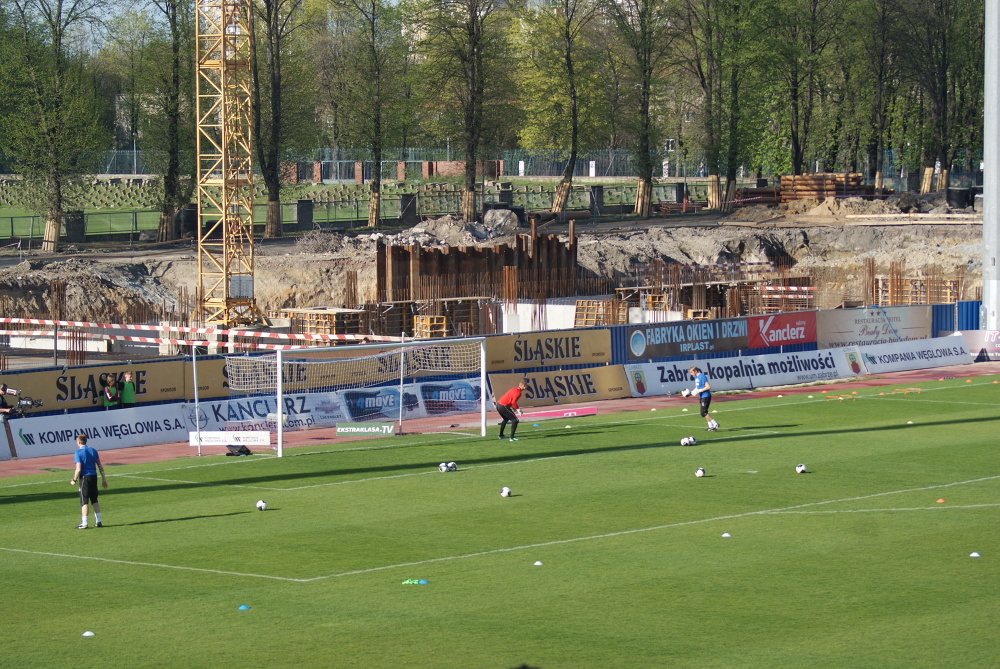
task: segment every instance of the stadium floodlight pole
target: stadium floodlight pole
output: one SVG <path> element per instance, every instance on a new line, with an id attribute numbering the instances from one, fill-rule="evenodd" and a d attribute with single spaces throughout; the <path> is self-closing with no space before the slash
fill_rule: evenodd
<path id="1" fill-rule="evenodd" d="M 200 458 L 202 454 L 200 421 L 200 411 L 198 385 L 197 370 L 196 346 L 192 345 L 191 349 L 192 365 L 192 371 L 194 394 L 194 418 L 198 453 Z"/>
<path id="2" fill-rule="evenodd" d="M 277 420 L 276 449 L 277 457 L 283 457 L 283 385 L 282 362 L 282 350 L 277 348 L 276 355 L 276 419 Z"/>

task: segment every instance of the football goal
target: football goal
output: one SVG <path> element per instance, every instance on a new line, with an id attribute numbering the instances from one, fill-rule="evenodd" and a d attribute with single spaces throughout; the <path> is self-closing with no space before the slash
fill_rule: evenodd
<path id="1" fill-rule="evenodd" d="M 486 434 L 485 338 L 475 338 L 407 341 L 301 349 L 267 353 L 227 356 L 225 370 L 230 393 L 222 430 L 272 430 L 277 455 L 283 455 L 285 431 L 336 427 L 336 436 L 378 435 L 434 432 L 458 428 L 477 429 L 482 437 Z"/>

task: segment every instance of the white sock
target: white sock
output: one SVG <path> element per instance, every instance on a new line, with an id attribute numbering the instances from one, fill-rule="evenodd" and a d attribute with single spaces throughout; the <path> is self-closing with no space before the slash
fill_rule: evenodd
<path id="1" fill-rule="evenodd" d="M 95 519 L 96 523 L 101 523 L 101 513 L 97 512 L 95 512 Z"/>
<path id="2" fill-rule="evenodd" d="M 82 516 L 82 518 L 81 525 L 85 525 L 84 526 L 88 525 L 88 517 L 86 516 Z"/>

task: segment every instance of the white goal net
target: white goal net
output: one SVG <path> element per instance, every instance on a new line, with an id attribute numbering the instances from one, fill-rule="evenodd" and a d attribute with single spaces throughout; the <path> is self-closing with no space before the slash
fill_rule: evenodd
<path id="1" fill-rule="evenodd" d="M 282 452 L 284 431 L 335 428 L 337 433 L 378 433 L 374 427 L 357 427 L 361 424 L 379 424 L 384 432 L 399 434 L 474 427 L 485 437 L 485 350 L 483 338 L 402 342 L 303 349 L 254 355 L 227 356 L 225 370 L 230 393 L 226 413 L 226 430 L 272 430 L 279 456 Z"/>

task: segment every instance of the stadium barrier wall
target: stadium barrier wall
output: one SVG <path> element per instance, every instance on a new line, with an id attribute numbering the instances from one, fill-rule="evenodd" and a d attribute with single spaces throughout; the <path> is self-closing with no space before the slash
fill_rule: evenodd
<path id="1" fill-rule="evenodd" d="M 760 387 L 812 383 L 864 375 L 866 371 L 861 361 L 861 352 L 855 347 L 795 353 L 784 353 L 740 356 L 721 359 L 676 361 L 659 363 L 641 363 L 624 365 L 634 398 L 677 394 L 681 389 L 693 387 L 688 368 L 698 366 L 707 376 L 713 391 L 747 390 Z"/>
<path id="2" fill-rule="evenodd" d="M 609 365 L 589 368 L 561 371 L 539 371 L 528 373 L 495 373 L 488 376 L 495 397 L 499 397 L 509 388 L 517 385 L 521 379 L 527 379 L 528 385 L 518 402 L 519 406 L 531 407 L 581 403 L 598 400 L 620 399 L 632 396 L 622 365 Z"/>
<path id="3" fill-rule="evenodd" d="M 136 385 L 136 403 L 141 405 L 180 401 L 194 398 L 190 360 L 172 358 L 167 360 L 146 360 L 129 363 L 106 363 L 75 367 L 59 367 L 27 371 L 5 371 L 0 378 L 9 386 L 21 390 L 23 394 L 43 402 L 42 408 L 31 413 L 44 414 L 74 412 L 94 409 L 100 406 L 102 389 L 99 382 L 100 374 L 111 374 L 118 380 L 125 371 L 131 371 Z M 228 387 L 225 376 L 225 359 L 222 355 L 198 358 L 198 373 L 199 395 L 206 397 L 228 397 Z"/>
<path id="4" fill-rule="evenodd" d="M 18 457 L 23 458 L 72 454 L 76 449 L 76 434 L 86 433 L 92 446 L 102 450 L 188 441 L 191 432 L 275 430 L 277 409 L 274 396 L 239 399 L 199 400 L 197 408 L 193 402 L 176 402 L 131 408 L 12 419 L 10 423 Z M 399 386 L 336 391 L 327 393 L 290 393 L 283 396 L 285 430 L 331 427 L 347 422 L 385 421 L 391 423 L 398 419 Z M 402 389 L 405 420 L 458 413 L 472 413 L 478 409 L 480 393 L 479 378 L 445 383 L 434 381 L 405 384 Z M 10 450 L 0 445 L 0 460 L 10 459 Z M 372 401 L 359 401 L 359 395 Z"/>
<path id="5" fill-rule="evenodd" d="M 964 339 L 969 350 L 975 362 L 989 362 L 1000 361 L 1000 331 L 974 330 L 970 331 L 959 331 L 955 334 L 960 334 Z"/>
<path id="6" fill-rule="evenodd" d="M 823 359 L 823 353 L 810 338 L 810 318 L 816 318 L 816 338 L 824 327 L 854 318 L 853 338 L 868 339 L 858 350 L 874 357 L 880 370 L 880 356 L 905 355 L 900 369 L 915 369 L 1000 359 L 1000 332 L 963 332 L 965 354 L 946 355 L 936 350 L 955 346 L 954 342 L 921 341 L 903 347 L 899 342 L 875 344 L 884 334 L 862 322 L 873 317 L 862 310 L 841 310 L 837 320 L 829 321 L 817 316 L 825 312 L 799 312 L 745 318 L 746 349 L 723 350 L 713 349 L 686 356 L 677 355 L 639 361 L 629 355 L 629 334 L 650 326 L 620 326 L 487 337 L 488 364 L 491 386 L 501 392 L 527 375 L 533 381 L 524 406 L 536 406 L 653 394 L 654 381 L 664 393 L 675 392 L 685 384 L 661 378 L 661 367 L 684 371 L 692 364 L 716 368 L 734 384 L 753 382 L 756 387 L 780 382 L 763 382 L 753 374 L 746 381 L 734 378 L 732 369 L 747 369 L 748 359 L 774 355 L 778 361 Z M 11 421 L 21 458 L 46 454 L 45 449 L 55 448 L 60 453 L 73 453 L 76 430 L 92 425 L 100 433 L 101 449 L 188 440 L 186 430 L 204 422 L 203 429 L 211 429 L 205 416 L 196 422 L 186 402 L 194 398 L 189 359 L 174 359 L 3 372 L 1 379 L 27 396 L 43 401 L 43 407 Z M 126 369 L 133 372 L 137 385 L 137 408 L 108 412 L 94 411 L 100 391 L 97 379 L 102 372 L 120 376 Z M 199 393 L 210 417 L 228 398 L 224 356 L 211 356 L 198 359 Z M 952 324 L 978 324 L 979 302 L 965 302 L 932 309 L 930 328 L 937 332 Z M 921 314 L 911 319 L 905 310 L 915 307 L 877 308 L 884 324 L 909 323 L 924 327 Z M 739 344 L 738 319 L 723 319 L 730 323 L 720 326 Z M 240 418 L 251 426 L 267 419 L 267 413 Z M 54 434 L 73 435 L 67 444 L 56 444 Z M 166 426 L 179 412 L 184 428 Z M 419 398 L 406 411 L 422 410 Z M 715 324 L 696 330 L 705 334 L 717 328 Z M 686 329 L 689 322 L 668 324 Z M 512 364 L 508 370 L 497 370 L 501 364 Z M 0 458 L 9 457 L 0 446 Z M 775 360 L 761 363 L 766 367 Z"/>
<path id="7" fill-rule="evenodd" d="M 574 329 L 491 336 L 486 338 L 487 372 L 494 372 L 533 368 L 572 365 L 603 365 L 611 362 L 611 333 L 608 328 L 596 329 Z"/>

